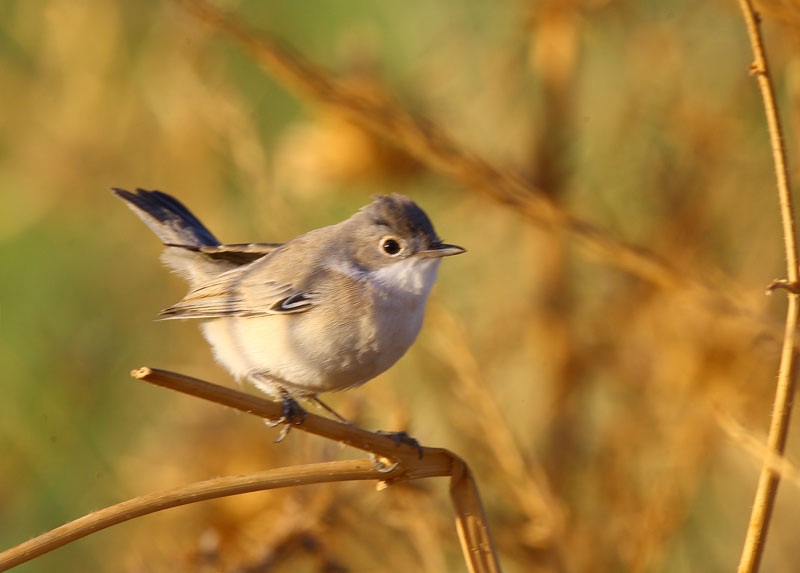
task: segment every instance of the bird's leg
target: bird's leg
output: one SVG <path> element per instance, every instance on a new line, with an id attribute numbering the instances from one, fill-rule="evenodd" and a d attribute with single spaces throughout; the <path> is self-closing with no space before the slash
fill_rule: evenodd
<path id="1" fill-rule="evenodd" d="M 326 404 L 319 398 L 317 394 L 309 396 L 309 400 L 313 402 L 318 406 L 332 415 L 341 422 L 345 424 L 352 425 L 352 423 L 346 419 Z"/>

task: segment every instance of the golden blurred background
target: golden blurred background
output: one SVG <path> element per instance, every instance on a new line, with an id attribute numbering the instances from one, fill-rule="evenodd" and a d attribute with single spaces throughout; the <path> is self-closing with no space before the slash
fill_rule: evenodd
<path id="1" fill-rule="evenodd" d="M 361 455 L 295 431 L 280 445 L 262 421 L 130 380 L 129 370 L 149 364 L 229 385 L 194 324 L 152 320 L 184 294 L 184 284 L 159 265 L 157 239 L 109 191 L 110 187 L 161 189 L 182 199 L 224 242 L 279 241 L 346 217 L 380 191 L 407 193 L 424 207 L 445 239 L 469 248 L 469 254 L 445 261 L 418 343 L 396 367 L 361 389 L 326 397 L 330 405 L 369 429 L 405 429 L 426 445 L 445 447 L 464 457 L 476 473 L 505 571 L 731 571 L 738 561 L 759 469 L 758 449 L 768 425 L 780 346 L 773 329 L 687 298 L 588 257 L 565 231 L 540 229 L 512 209 L 431 170 L 396 147 L 295 96 L 238 48 L 171 1 L 5 0 L 0 9 L 0 549 L 108 504 L 209 477 Z M 556 203 L 611 235 L 652 250 L 691 277 L 704 280 L 781 325 L 785 296 L 763 297 L 764 286 L 785 272 L 771 155 L 744 26 L 736 2 L 565 0 L 477 2 L 230 2 L 223 7 L 254 27 L 270 32 L 366 91 L 383 91 L 450 132 L 458 142 L 496 164 L 516 168 Z M 369 483 L 329 484 L 249 495 L 172 510 L 109 529 L 18 568 L 19 572 L 300 571 L 464 571 L 444 481 L 432 480 L 377 490 Z M 800 125 L 800 2 L 773 0 L 760 6 L 792 164 L 797 166 Z M 779 490 L 763 571 L 800 571 L 797 523 L 800 484 L 787 480 Z M 796 423 L 789 440 L 789 457 L 800 449 Z"/>

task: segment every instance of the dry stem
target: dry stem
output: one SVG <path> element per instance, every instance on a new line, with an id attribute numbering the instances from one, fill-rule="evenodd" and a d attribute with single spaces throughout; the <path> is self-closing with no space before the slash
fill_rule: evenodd
<path id="1" fill-rule="evenodd" d="M 368 459 L 313 464 L 274 469 L 240 476 L 228 476 L 195 483 L 166 491 L 140 496 L 88 514 L 16 546 L 0 554 L 0 571 L 5 571 L 88 535 L 135 518 L 167 509 L 202 501 L 240 494 L 284 487 L 336 481 L 382 479 L 386 476 L 375 470 Z"/>
<path id="2" fill-rule="evenodd" d="M 780 473 L 776 471 L 772 460 L 783 455 L 791 414 L 791 401 L 796 380 L 797 354 L 795 337 L 800 316 L 800 302 L 796 293 L 788 291 L 789 298 L 778 380 L 767 444 L 767 454 L 763 462 L 745 541 L 738 569 L 739 573 L 752 573 L 758 570 L 762 557 L 771 514 L 780 480 Z M 751 69 L 758 82 L 764 104 L 775 166 L 787 262 L 787 284 L 797 284 L 798 276 L 797 245 L 790 187 L 781 127 L 778 116 L 774 93 L 759 25 L 759 20 L 750 0 L 739 0 L 755 58 Z"/>
<path id="3" fill-rule="evenodd" d="M 309 413 L 297 429 L 335 440 L 397 462 L 388 472 L 376 469 L 368 459 L 312 464 L 272 470 L 241 476 L 229 476 L 188 485 L 169 491 L 138 497 L 87 515 L 19 545 L 0 554 L 0 571 L 4 571 L 94 532 L 137 517 L 165 509 L 209 499 L 281 487 L 348 480 L 377 480 L 387 483 L 403 480 L 450 475 L 450 495 L 456 514 L 456 524 L 465 560 L 472 573 L 493 573 L 501 571 L 476 484 L 468 467 L 459 457 L 445 449 L 422 447 L 422 458 L 416 448 L 403 444 L 399 445 L 391 438 Z M 131 373 L 136 378 L 275 421 L 281 417 L 281 405 L 258 397 L 175 373 L 149 368 L 141 368 Z"/>

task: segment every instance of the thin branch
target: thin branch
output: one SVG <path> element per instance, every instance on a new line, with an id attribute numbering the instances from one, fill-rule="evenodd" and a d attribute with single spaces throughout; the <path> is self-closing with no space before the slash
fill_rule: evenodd
<path id="1" fill-rule="evenodd" d="M 456 515 L 456 525 L 465 561 L 470 571 L 476 573 L 496 573 L 500 571 L 497 555 L 477 487 L 468 466 L 462 459 L 445 449 L 424 447 L 420 450 L 405 443 L 398 444 L 392 437 L 367 431 L 352 425 L 339 422 L 308 413 L 302 424 L 294 426 L 298 430 L 328 438 L 396 462 L 385 470 L 376 469 L 369 460 L 358 460 L 312 464 L 272 470 L 241 476 L 232 476 L 196 483 L 165 492 L 138 497 L 87 515 L 19 545 L 0 554 L 0 571 L 4 571 L 94 532 L 137 517 L 165 509 L 204 500 L 250 492 L 297 485 L 350 480 L 376 480 L 388 484 L 398 481 L 434 477 L 450 476 L 450 495 Z M 183 375 L 158 369 L 142 368 L 131 373 L 134 378 L 197 397 L 267 419 L 276 420 L 281 417 L 281 406 L 275 402 Z"/>
<path id="2" fill-rule="evenodd" d="M 789 299 L 778 379 L 767 443 L 767 454 L 764 458 L 738 570 L 739 573 L 753 573 L 759 569 L 781 475 L 775 468 L 774 459 L 782 457 L 785 447 L 791 413 L 792 399 L 796 382 L 798 352 L 796 348 L 797 327 L 800 316 L 800 301 L 797 294 L 787 289 Z M 751 69 L 757 80 L 764 104 L 775 167 L 781 216 L 783 227 L 787 266 L 787 285 L 797 285 L 798 278 L 797 244 L 792 202 L 784 143 L 758 17 L 750 0 L 739 0 L 754 55 L 754 62 Z"/>
<path id="3" fill-rule="evenodd" d="M 403 477 L 410 478 L 441 476 L 441 473 L 427 473 L 430 467 L 440 468 L 457 460 L 457 456 L 444 449 L 423 447 L 421 457 L 418 448 L 405 443 L 399 443 L 390 436 L 365 430 L 353 425 L 340 422 L 308 412 L 302 424 L 292 426 L 302 431 L 327 438 L 398 462 L 403 465 L 407 473 Z M 209 401 L 236 409 L 243 412 L 274 421 L 282 417 L 281 405 L 277 402 L 177 373 L 148 367 L 144 367 L 130 372 L 134 378 Z"/>
<path id="4" fill-rule="evenodd" d="M 269 470 L 240 476 L 228 476 L 200 482 L 166 491 L 140 496 L 91 513 L 0 553 L 0 571 L 5 571 L 93 533 L 138 517 L 168 509 L 202 501 L 240 494 L 292 486 L 339 481 L 382 479 L 386 477 L 374 469 L 369 459 L 320 463 Z"/>
<path id="5" fill-rule="evenodd" d="M 552 492 L 545 472 L 539 463 L 527 456 L 515 437 L 510 427 L 508 418 L 500 407 L 488 381 L 483 378 L 476 358 L 470 350 L 464 329 L 451 314 L 440 308 L 434 308 L 435 320 L 430 321 L 441 332 L 438 337 L 448 348 L 440 354 L 456 375 L 452 383 L 458 387 L 458 398 L 463 407 L 472 409 L 473 415 L 466 423 L 474 437 L 481 437 L 486 444 L 491 444 L 492 464 L 507 478 L 504 483 L 511 493 L 511 499 L 530 520 L 518 533 L 520 540 L 540 550 L 545 549 L 550 552 L 555 571 L 565 570 L 564 532 L 567 517 L 565 508 Z"/>

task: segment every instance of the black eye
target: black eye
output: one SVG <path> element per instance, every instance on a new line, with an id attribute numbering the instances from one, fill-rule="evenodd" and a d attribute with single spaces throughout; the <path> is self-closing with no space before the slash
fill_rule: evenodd
<path id="1" fill-rule="evenodd" d="M 383 251 L 389 255 L 393 256 L 399 253 L 401 249 L 401 247 L 398 241 L 394 239 L 390 238 L 386 238 L 381 241 L 381 247 Z"/>

